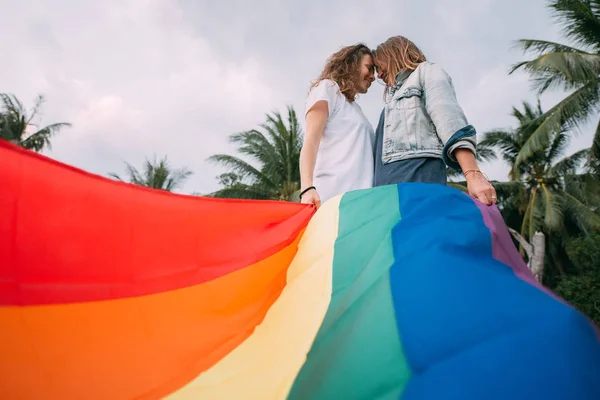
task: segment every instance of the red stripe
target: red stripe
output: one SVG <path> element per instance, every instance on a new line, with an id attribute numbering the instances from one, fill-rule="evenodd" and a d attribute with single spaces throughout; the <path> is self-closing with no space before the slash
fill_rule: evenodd
<path id="1" fill-rule="evenodd" d="M 0 213 L 0 305 L 25 305 L 78 302 L 137 296 L 186 287 L 217 278 L 266 258 L 291 243 L 306 225 L 313 213 L 312 207 L 287 202 L 216 199 L 179 195 L 118 182 L 68 166 L 38 154 L 27 151 L 0 140 Z"/>

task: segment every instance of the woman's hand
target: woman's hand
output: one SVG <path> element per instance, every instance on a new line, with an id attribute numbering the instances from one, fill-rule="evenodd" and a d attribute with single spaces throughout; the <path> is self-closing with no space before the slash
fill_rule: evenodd
<path id="1" fill-rule="evenodd" d="M 467 183 L 467 187 L 469 195 L 487 205 L 495 204 L 497 200 L 496 190 L 495 189 L 479 169 L 474 153 L 470 150 L 466 148 L 458 148 L 454 153 L 457 161 L 463 171 Z"/>
<path id="2" fill-rule="evenodd" d="M 491 184 L 484 176 L 481 172 L 477 171 L 473 171 L 472 173 L 468 174 L 466 178 L 469 195 L 475 198 L 484 204 L 488 205 L 495 204 L 497 200 L 497 196 L 495 188 Z"/>
<path id="3" fill-rule="evenodd" d="M 312 189 L 307 192 L 303 194 L 301 199 L 301 203 L 308 204 L 313 204 L 317 209 L 321 206 L 321 201 L 320 197 L 318 193 L 315 189 Z"/>

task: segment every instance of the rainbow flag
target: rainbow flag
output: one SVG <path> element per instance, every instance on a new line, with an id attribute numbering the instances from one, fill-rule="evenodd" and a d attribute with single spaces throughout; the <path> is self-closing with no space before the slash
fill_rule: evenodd
<path id="1" fill-rule="evenodd" d="M 172 194 L 109 180 L 0 142 L 0 399 L 578 399 L 600 399 L 600 336 L 594 324 L 537 283 L 515 249 L 497 207 L 485 207 L 459 191 L 438 185 L 408 184 L 347 193 L 325 203 L 316 214 L 310 206 L 284 202 L 227 200 Z"/>

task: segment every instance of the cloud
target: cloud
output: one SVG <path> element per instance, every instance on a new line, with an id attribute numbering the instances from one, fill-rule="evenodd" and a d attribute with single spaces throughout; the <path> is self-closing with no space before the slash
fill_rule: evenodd
<path id="1" fill-rule="evenodd" d="M 211 154 L 235 151 L 226 139 L 231 133 L 258 127 L 266 113 L 293 105 L 302 117 L 304 101 L 311 80 L 317 77 L 327 57 L 341 46 L 363 41 L 372 48 L 392 35 L 404 34 L 423 48 L 430 59 L 441 64 L 453 78 L 460 101 L 480 132 L 511 123 L 509 114 L 511 107 L 532 96 L 523 76 L 507 76 L 508 66 L 523 57 L 510 49 L 511 41 L 524 36 L 556 40 L 556 29 L 550 25 L 543 1 L 523 3 L 516 0 L 501 2 L 467 0 L 427 2 L 373 0 L 367 3 L 343 0 L 294 2 L 271 0 L 217 2 L 189 0 L 109 0 L 102 2 L 24 0 L 5 4 L 0 19 L 0 36 L 12 39 L 0 41 L 0 54 L 10 54 L 10 61 L 0 64 L 0 91 L 14 93 L 29 106 L 37 93 L 45 93 L 44 123 L 71 121 L 74 127 L 64 129 L 53 142 L 53 150 L 47 155 L 98 174 L 123 171 L 123 160 L 139 166 L 146 157 L 167 155 L 175 167 L 187 166 L 195 172 L 181 191 L 206 193 L 217 188 L 215 177 L 223 170 L 205 161 Z M 376 85 L 358 100 L 366 116 L 376 125 L 382 105 L 382 86 Z"/>
<path id="2" fill-rule="evenodd" d="M 236 130 L 246 129 L 262 120 L 263 114 L 285 101 L 260 76 L 261 62 L 250 55 L 228 60 L 219 57 L 209 40 L 197 34 L 185 19 L 183 11 L 169 0 L 112 0 L 87 7 L 75 2 L 61 5 L 30 2 L 17 7 L 13 14 L 21 23 L 12 25 L 14 35 L 23 38 L 21 44 L 10 49 L 15 63 L 8 68 L 0 67 L 3 91 L 15 92 L 26 103 L 38 92 L 46 93 L 45 122 L 66 121 L 74 124 L 54 139 L 50 155 L 62 161 L 102 174 L 122 167 L 121 159 L 140 165 L 145 156 L 168 154 L 174 165 L 186 165 L 196 172 L 185 189 L 209 191 L 215 187 L 214 177 L 219 170 L 203 161 L 214 152 L 232 150 L 227 143 L 226 136 Z M 23 10 L 36 9 L 31 16 Z M 37 24 L 42 14 L 44 23 Z"/>

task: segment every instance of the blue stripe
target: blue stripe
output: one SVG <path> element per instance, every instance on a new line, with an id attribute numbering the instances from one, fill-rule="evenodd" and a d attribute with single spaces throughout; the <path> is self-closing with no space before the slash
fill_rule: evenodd
<path id="1" fill-rule="evenodd" d="M 600 399 L 600 346 L 591 325 L 584 316 L 516 277 L 511 268 L 492 258 L 491 233 L 484 224 L 481 213 L 471 199 L 457 190 L 439 185 L 412 183 L 397 186 L 402 219 L 392 231 L 395 262 L 390 272 L 390 279 L 398 329 L 401 334 L 406 357 L 414 374 L 403 394 L 403 399 L 579 399 Z"/>

